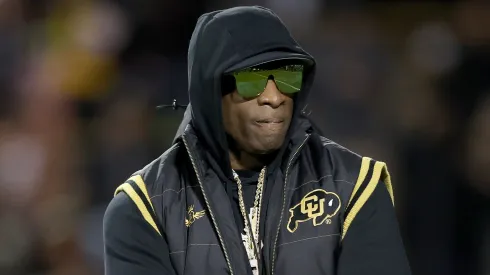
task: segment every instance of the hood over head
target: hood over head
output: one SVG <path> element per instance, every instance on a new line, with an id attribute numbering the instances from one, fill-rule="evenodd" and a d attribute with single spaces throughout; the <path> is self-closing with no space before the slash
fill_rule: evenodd
<path id="1" fill-rule="evenodd" d="M 303 87 L 295 99 L 294 106 L 294 113 L 286 143 L 290 140 L 291 134 L 295 132 L 307 119 L 301 115 L 301 111 L 305 106 L 306 99 L 314 76 L 315 66 L 315 60 L 299 46 L 278 16 L 268 9 L 262 7 L 255 6 L 251 7 L 238 7 L 213 12 L 202 15 L 198 20 L 190 42 L 188 53 L 188 89 L 190 101 L 179 129 L 174 140 L 179 139 L 189 122 L 197 133 L 199 140 L 226 176 L 231 176 L 231 169 L 228 152 L 227 140 L 222 119 L 222 93 L 221 80 L 224 73 L 230 72 L 270 61 L 285 59 L 299 59 L 306 63 Z"/>

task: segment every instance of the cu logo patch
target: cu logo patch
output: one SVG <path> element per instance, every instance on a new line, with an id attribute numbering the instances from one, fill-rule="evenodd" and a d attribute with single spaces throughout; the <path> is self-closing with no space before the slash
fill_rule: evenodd
<path id="1" fill-rule="evenodd" d="M 297 230 L 299 223 L 312 220 L 314 226 L 318 226 L 324 223 L 331 224 L 330 218 L 334 217 L 338 212 L 341 206 L 341 202 L 339 196 L 332 192 L 327 192 L 322 189 L 316 189 L 305 195 L 301 200 L 301 202 L 289 209 L 290 217 L 287 226 L 288 231 L 292 233 Z"/>

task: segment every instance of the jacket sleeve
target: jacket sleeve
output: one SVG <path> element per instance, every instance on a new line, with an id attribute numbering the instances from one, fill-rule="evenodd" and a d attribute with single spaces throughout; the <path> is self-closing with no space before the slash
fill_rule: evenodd
<path id="1" fill-rule="evenodd" d="M 161 237 L 143 217 L 136 206 L 126 193 L 122 192 L 114 197 L 107 209 L 103 220 L 104 230 L 105 275 L 174 275 L 175 273 L 171 264 L 168 245 L 164 238 Z"/>
<path id="2" fill-rule="evenodd" d="M 338 264 L 337 275 L 407 275 L 411 274 L 403 243 L 400 234 L 397 220 L 391 198 L 385 184 L 380 180 L 369 198 L 360 210 L 350 226 L 349 230 L 342 242 Z"/>

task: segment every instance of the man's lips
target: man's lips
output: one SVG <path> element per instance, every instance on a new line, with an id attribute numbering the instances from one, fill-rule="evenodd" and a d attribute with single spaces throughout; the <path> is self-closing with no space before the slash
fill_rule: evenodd
<path id="1" fill-rule="evenodd" d="M 284 122 L 284 120 L 283 119 L 273 118 L 264 118 L 266 119 L 262 119 L 256 120 L 256 123 L 263 124 L 278 124 Z"/>
<path id="2" fill-rule="evenodd" d="M 255 125 L 260 128 L 267 131 L 271 131 L 276 132 L 281 130 L 284 126 L 284 121 L 283 119 L 273 118 L 265 118 L 267 119 L 262 119 L 256 120 Z"/>

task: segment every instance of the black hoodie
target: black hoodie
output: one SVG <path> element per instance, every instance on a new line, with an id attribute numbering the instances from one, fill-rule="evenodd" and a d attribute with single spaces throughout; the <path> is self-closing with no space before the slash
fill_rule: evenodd
<path id="1" fill-rule="evenodd" d="M 235 216 L 224 186 L 233 184 L 226 136 L 221 119 L 221 80 L 224 73 L 270 61 L 284 59 L 299 59 L 307 64 L 302 90 L 295 99 L 294 115 L 284 147 L 267 175 L 268 196 L 262 219 L 264 245 L 261 266 L 262 274 L 336 274 L 341 275 L 370 274 L 385 275 L 410 273 L 399 234 L 392 204 L 391 182 L 384 163 L 361 157 L 321 136 L 302 113 L 315 72 L 315 60 L 299 46 L 279 18 L 269 10 L 261 7 L 239 7 L 205 14 L 199 18 L 190 42 L 188 57 L 189 96 L 190 102 L 171 148 L 160 157 L 135 174 L 116 191 L 116 196 L 109 206 L 104 219 L 104 228 L 106 275 L 146 274 L 251 274 Z M 322 220 L 313 214 L 313 206 L 302 205 L 317 196 L 323 196 L 330 201 L 321 207 Z M 189 222 L 186 217 L 199 211 L 204 214 Z M 310 207 L 310 212 L 296 212 L 303 208 Z"/>
<path id="2" fill-rule="evenodd" d="M 314 78 L 315 64 L 314 58 L 301 48 L 278 17 L 268 9 L 257 7 L 239 7 L 221 11 L 216 11 L 201 17 L 198 21 L 190 42 L 188 61 L 189 94 L 190 102 L 199 104 L 190 104 L 187 108 L 182 122 L 176 135 L 175 142 L 179 140 L 187 124 L 191 123 L 206 150 L 205 154 L 210 165 L 224 183 L 233 207 L 236 223 L 240 232 L 243 230 L 243 219 L 239 209 L 236 184 L 233 177 L 229 159 L 227 140 L 221 118 L 222 76 L 226 73 L 266 62 L 282 60 L 291 60 L 305 64 L 304 84 L 300 94 L 295 97 L 294 119 L 289 131 L 287 141 L 298 128 L 305 125 L 298 123 L 300 119 L 304 119 L 301 113 L 309 93 L 311 84 Z M 258 173 L 254 174 L 246 171 L 242 171 L 242 183 L 244 187 L 244 199 L 248 210 L 251 206 L 255 195 L 255 186 Z M 276 159 L 268 167 L 267 172 L 270 179 L 282 161 L 282 157 L 290 142 L 285 142 L 282 150 L 276 155 Z M 265 209 L 272 187 L 268 184 L 265 191 L 264 204 Z M 267 25 L 267 29 L 262 28 Z"/>
<path id="3" fill-rule="evenodd" d="M 190 122 L 193 126 L 211 159 L 215 162 L 215 169 L 222 176 L 232 179 L 231 168 L 228 153 L 227 139 L 223 127 L 221 109 L 222 85 L 221 81 L 223 74 L 269 61 L 285 59 L 294 59 L 306 62 L 305 79 L 300 95 L 295 99 L 295 116 L 299 117 L 307 99 L 315 70 L 315 60 L 301 48 L 278 17 L 268 9 L 257 7 L 238 7 L 221 11 L 217 11 L 201 16 L 198 21 L 190 42 L 188 56 L 188 84 L 190 102 L 176 136 L 176 141 L 181 136 L 185 128 Z M 294 119 L 290 129 L 290 133 L 296 132 L 299 125 L 299 119 Z"/>

